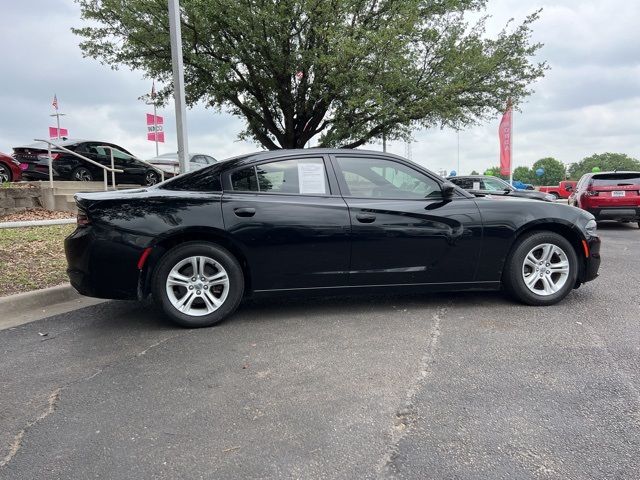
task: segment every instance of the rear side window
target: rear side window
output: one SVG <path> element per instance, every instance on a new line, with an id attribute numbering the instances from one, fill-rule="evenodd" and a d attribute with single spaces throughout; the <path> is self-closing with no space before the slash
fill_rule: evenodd
<path id="1" fill-rule="evenodd" d="M 160 188 L 171 190 L 188 191 L 211 192 L 220 192 L 222 189 L 219 170 L 213 166 L 209 166 L 189 173 L 177 176 L 170 180 L 162 184 Z"/>
<path id="2" fill-rule="evenodd" d="M 237 171 L 231 175 L 231 183 L 234 191 L 299 194 L 308 195 L 318 194 L 322 195 L 330 193 L 323 158 L 306 158 L 304 159 L 285 160 L 262 164 Z"/>
<path id="3" fill-rule="evenodd" d="M 640 185 L 640 172 L 636 173 L 632 173 L 609 174 L 605 175 L 594 175 L 592 178 L 592 185 L 595 186 L 605 187 L 610 186 L 625 186 Z"/>
<path id="4" fill-rule="evenodd" d="M 449 180 L 456 185 L 466 190 L 470 190 L 473 189 L 473 182 L 471 179 L 465 178 L 457 178 L 453 177 L 455 178 L 450 178 Z"/>

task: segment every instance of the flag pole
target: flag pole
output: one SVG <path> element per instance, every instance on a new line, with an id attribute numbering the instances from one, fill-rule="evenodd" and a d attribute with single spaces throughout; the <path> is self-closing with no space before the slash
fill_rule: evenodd
<path id="1" fill-rule="evenodd" d="M 510 165 L 509 184 L 513 187 L 513 170 L 514 170 L 513 166 L 514 162 L 513 155 L 513 141 L 514 137 L 513 132 L 513 107 L 511 104 L 510 127 L 510 141 L 509 145 L 510 151 Z"/>
<path id="2" fill-rule="evenodd" d="M 154 125 L 154 129 L 155 135 L 154 133 L 155 143 L 156 157 L 160 156 L 159 155 L 158 140 L 157 121 L 156 108 L 156 103 L 154 99 L 153 104 Z"/>

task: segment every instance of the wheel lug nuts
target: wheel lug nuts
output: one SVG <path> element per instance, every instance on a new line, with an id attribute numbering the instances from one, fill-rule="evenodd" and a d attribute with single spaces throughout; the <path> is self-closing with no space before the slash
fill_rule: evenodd
<path id="1" fill-rule="evenodd" d="M 197 295 L 200 295 L 201 293 L 200 289 L 199 291 L 198 289 L 196 292 Z"/>
<path id="2" fill-rule="evenodd" d="M 189 290 L 193 290 L 194 287 L 191 285 L 187 288 L 189 288 Z"/>
<path id="3" fill-rule="evenodd" d="M 190 280 L 193 281 L 195 282 L 196 281 L 196 277 L 194 277 Z"/>
<path id="4" fill-rule="evenodd" d="M 208 286 L 205 285 L 204 288 L 206 291 L 208 288 Z"/>

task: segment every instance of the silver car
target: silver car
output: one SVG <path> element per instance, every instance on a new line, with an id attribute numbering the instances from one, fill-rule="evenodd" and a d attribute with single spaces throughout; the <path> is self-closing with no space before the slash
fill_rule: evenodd
<path id="1" fill-rule="evenodd" d="M 166 153 L 146 161 L 164 172 L 165 178 L 170 178 L 178 174 L 179 174 L 179 162 L 177 153 Z M 193 171 L 213 164 L 217 162 L 215 158 L 209 155 L 198 153 L 189 153 L 189 171 Z"/>

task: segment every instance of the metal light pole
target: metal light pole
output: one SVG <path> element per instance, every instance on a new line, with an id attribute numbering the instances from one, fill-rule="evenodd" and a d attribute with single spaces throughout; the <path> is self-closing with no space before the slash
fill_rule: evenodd
<path id="1" fill-rule="evenodd" d="M 168 0 L 171 51 L 173 75 L 175 108 L 176 114 L 176 122 L 179 164 L 181 173 L 188 173 L 188 143 L 186 119 L 186 106 L 183 65 L 182 47 L 179 0 Z"/>

